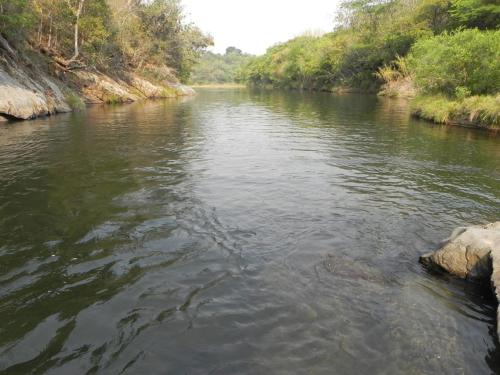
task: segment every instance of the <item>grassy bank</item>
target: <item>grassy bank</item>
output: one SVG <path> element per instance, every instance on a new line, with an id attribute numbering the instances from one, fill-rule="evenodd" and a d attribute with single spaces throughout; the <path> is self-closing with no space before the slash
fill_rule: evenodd
<path id="1" fill-rule="evenodd" d="M 412 114 L 421 118 L 438 123 L 474 127 L 489 129 L 497 131 L 500 130 L 500 95 L 473 96 L 462 99 L 450 99 L 444 96 L 419 96 L 411 101 Z"/>

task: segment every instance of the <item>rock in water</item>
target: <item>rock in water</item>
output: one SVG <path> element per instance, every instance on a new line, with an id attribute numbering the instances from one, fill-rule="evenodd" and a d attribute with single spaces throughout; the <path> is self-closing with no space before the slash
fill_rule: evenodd
<path id="1" fill-rule="evenodd" d="M 489 279 L 492 274 L 492 258 L 495 253 L 500 257 L 500 222 L 490 224 L 474 226 L 466 228 L 458 228 L 453 232 L 451 236 L 439 250 L 433 253 L 423 255 L 420 259 L 423 264 L 430 266 L 436 266 L 464 279 Z"/>
<path id="2" fill-rule="evenodd" d="M 452 274 L 465 279 L 476 280 L 490 280 L 498 301 L 500 301 L 500 222 L 490 224 L 473 226 L 465 228 L 457 228 L 441 248 L 435 252 L 424 255 L 420 258 L 421 263 L 430 267 L 436 267 L 447 271 Z M 500 337 L 500 309 L 497 313 L 498 317 L 497 322 L 497 330 Z"/>

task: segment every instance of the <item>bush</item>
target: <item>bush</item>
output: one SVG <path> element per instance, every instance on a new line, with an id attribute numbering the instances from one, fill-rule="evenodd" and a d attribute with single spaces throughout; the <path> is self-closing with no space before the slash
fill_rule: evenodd
<path id="1" fill-rule="evenodd" d="M 470 29 L 456 32 L 451 34 L 446 33 L 430 38 L 419 40 L 413 47 L 408 57 L 408 65 L 413 79 L 418 88 L 425 93 L 444 93 L 451 97 L 455 97 L 457 93 L 467 92 L 472 95 L 493 94 L 500 89 L 500 39 L 500 31 L 480 31 L 476 29 Z"/>
<path id="2" fill-rule="evenodd" d="M 73 111 L 82 111 L 86 109 L 86 105 L 83 101 L 78 95 L 71 91 L 68 91 L 65 96 L 65 99 L 67 103 Z"/>

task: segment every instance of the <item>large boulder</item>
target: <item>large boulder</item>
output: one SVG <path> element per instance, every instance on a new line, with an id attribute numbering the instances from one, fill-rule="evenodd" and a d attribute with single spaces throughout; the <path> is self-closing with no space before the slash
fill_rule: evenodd
<path id="1" fill-rule="evenodd" d="M 12 64 L 4 62 L 3 66 L 0 66 L 0 114 L 19 119 L 27 119 L 59 112 L 67 112 L 71 110 L 67 104 L 63 95 L 57 84 L 44 74 L 40 73 L 36 79 L 32 77 L 31 73 L 20 65 L 16 66 Z"/>
<path id="2" fill-rule="evenodd" d="M 424 255 L 420 257 L 420 261 L 427 266 L 446 270 L 448 272 L 461 278 L 472 280 L 486 280 L 490 281 L 498 300 L 500 301 L 500 222 L 461 228 L 456 229 L 440 249 L 435 252 Z M 498 315 L 498 322 L 500 322 L 500 309 Z M 500 336 L 500 323 L 497 327 Z"/>
<path id="3" fill-rule="evenodd" d="M 28 119 L 59 112 L 67 112 L 71 110 L 58 84 L 43 71 L 37 69 L 31 61 L 25 57 L 18 54 L 0 34 L 0 115 L 2 119 L 7 118 Z"/>
<path id="4" fill-rule="evenodd" d="M 446 242 L 438 251 L 424 255 L 420 258 L 421 262 L 429 266 L 442 268 L 452 274 L 465 279 L 490 279 L 492 272 L 492 260 L 494 253 L 498 258 L 500 255 L 500 222 L 496 222 L 488 225 L 480 225 L 463 228 L 457 228 Z"/>

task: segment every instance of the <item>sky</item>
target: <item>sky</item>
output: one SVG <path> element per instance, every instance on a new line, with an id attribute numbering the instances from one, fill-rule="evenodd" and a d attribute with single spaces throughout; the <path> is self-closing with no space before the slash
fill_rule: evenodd
<path id="1" fill-rule="evenodd" d="M 228 46 L 234 46 L 246 52 L 258 55 L 264 53 L 267 48 L 277 43 L 286 41 L 305 32 L 327 32 L 333 29 L 335 13 L 340 0 L 202 0 L 182 0 L 187 20 L 193 22 L 205 32 L 213 36 L 216 45 L 211 50 L 222 54 Z"/>

